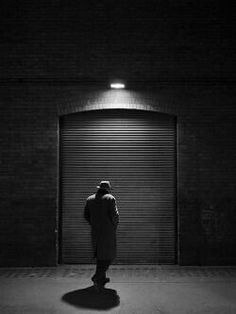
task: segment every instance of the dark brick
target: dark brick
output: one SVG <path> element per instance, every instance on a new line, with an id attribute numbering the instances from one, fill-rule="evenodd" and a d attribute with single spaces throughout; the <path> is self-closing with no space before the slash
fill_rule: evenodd
<path id="1" fill-rule="evenodd" d="M 228 12 L 225 20 L 226 11 L 220 9 L 214 1 L 200 1 L 183 5 L 177 1 L 164 1 L 162 6 L 156 1 L 135 2 L 106 0 L 101 1 L 77 1 L 74 7 L 46 1 L 44 5 L 23 1 L 21 6 L 4 5 L 1 9 L 1 32 L 2 36 L 0 74 L 0 185 L 1 189 L 0 212 L 1 229 L 0 246 L 0 266 L 13 266 L 54 265 L 57 261 L 57 238 L 56 234 L 58 215 L 58 183 L 59 119 L 60 115 L 91 109 L 107 108 L 113 102 L 126 104 L 130 109 L 154 110 L 173 115 L 177 117 L 178 217 L 178 248 L 179 264 L 236 264 L 235 207 L 236 203 L 235 184 L 236 143 L 235 138 L 236 98 L 235 91 L 235 54 L 232 49 L 234 23 Z M 122 77 L 127 82 L 128 90 L 121 98 L 115 98 L 113 92 L 107 90 L 109 80 Z"/>

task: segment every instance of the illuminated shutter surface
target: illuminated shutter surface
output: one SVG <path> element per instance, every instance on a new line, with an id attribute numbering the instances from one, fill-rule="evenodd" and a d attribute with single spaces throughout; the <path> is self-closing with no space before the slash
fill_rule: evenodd
<path id="1" fill-rule="evenodd" d="M 114 263 L 133 264 L 174 264 L 176 260 L 176 134 L 175 118 L 166 115 L 157 113 L 134 110 L 101 110 L 72 114 L 64 117 L 61 121 L 61 150 L 60 154 L 61 174 L 61 220 L 62 224 L 61 251 L 61 259 L 63 263 L 93 263 L 89 226 L 83 217 L 83 212 L 86 198 L 96 191 L 96 187 L 101 180 L 110 180 L 114 189 L 112 193 L 116 198 L 120 216 L 120 222 L 117 232 L 117 257 Z"/>

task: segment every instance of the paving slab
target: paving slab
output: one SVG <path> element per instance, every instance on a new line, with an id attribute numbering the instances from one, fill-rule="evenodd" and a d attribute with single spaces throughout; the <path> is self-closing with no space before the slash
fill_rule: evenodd
<path id="1" fill-rule="evenodd" d="M 0 314 L 53 314 L 98 313 L 145 314 L 143 313 L 180 314 L 236 314 L 236 267 L 190 267 L 141 265 L 132 265 L 112 266 L 108 273 L 111 280 L 104 291 L 97 293 L 92 286 L 90 279 L 94 271 L 94 265 L 68 265 L 51 268 L 18 268 L 14 269 L 0 268 Z"/>

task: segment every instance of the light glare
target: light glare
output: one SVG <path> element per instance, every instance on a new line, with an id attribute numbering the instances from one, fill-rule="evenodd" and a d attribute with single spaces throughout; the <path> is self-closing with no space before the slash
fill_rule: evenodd
<path id="1" fill-rule="evenodd" d="M 114 83 L 110 84 L 110 87 L 114 89 L 124 89 L 125 87 L 126 86 L 122 83 Z"/>

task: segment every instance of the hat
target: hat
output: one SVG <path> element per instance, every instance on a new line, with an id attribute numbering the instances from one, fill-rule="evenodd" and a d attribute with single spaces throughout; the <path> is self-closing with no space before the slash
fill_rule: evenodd
<path id="1" fill-rule="evenodd" d="M 108 189 L 112 189 L 110 182 L 111 181 L 101 181 L 99 186 L 96 187 L 99 189 L 103 189 L 107 190 Z"/>

